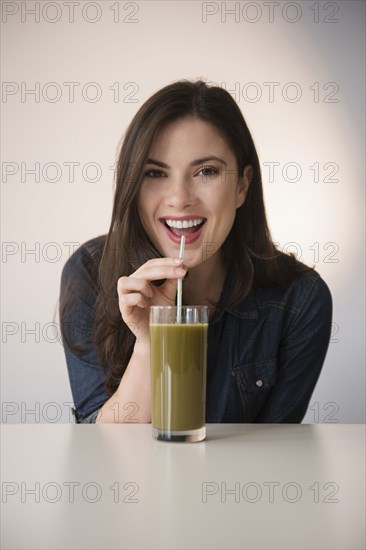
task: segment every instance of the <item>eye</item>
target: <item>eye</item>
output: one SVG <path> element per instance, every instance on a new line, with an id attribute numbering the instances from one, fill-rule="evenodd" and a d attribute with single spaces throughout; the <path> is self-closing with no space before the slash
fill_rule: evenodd
<path id="1" fill-rule="evenodd" d="M 157 169 L 152 169 L 150 170 L 149 170 L 144 173 L 144 177 L 155 179 L 163 177 L 165 177 L 164 173 Z"/>
<path id="2" fill-rule="evenodd" d="M 206 177 L 214 176 L 218 174 L 219 172 L 218 168 L 207 166 L 202 168 L 201 169 L 198 174 Z"/>

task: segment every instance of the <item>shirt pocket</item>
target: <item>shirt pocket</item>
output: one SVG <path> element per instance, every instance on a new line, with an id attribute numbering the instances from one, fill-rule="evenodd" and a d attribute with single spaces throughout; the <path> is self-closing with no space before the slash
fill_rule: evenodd
<path id="1" fill-rule="evenodd" d="M 236 381 L 241 399 L 244 412 L 245 422 L 253 422 L 261 410 L 265 403 L 270 391 L 275 383 L 277 375 L 277 370 L 276 359 L 265 360 L 243 363 L 232 368 L 232 374 Z"/>

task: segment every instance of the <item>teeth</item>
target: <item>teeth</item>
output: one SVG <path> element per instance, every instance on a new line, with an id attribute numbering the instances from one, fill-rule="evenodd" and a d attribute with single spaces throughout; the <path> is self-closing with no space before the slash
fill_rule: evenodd
<path id="1" fill-rule="evenodd" d="M 184 220 L 173 220 L 167 219 L 165 220 L 166 224 L 170 227 L 179 229 L 192 227 L 200 224 L 204 221 L 203 218 L 196 218 L 198 219 Z"/>

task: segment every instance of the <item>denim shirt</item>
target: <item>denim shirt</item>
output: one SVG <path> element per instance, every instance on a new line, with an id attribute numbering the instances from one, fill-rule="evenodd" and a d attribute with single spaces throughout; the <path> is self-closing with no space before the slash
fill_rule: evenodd
<path id="1" fill-rule="evenodd" d="M 303 273 L 288 285 L 280 288 L 253 288 L 244 300 L 238 306 L 217 310 L 209 322 L 208 339 L 206 407 L 206 423 L 300 423 L 305 415 L 309 402 L 322 368 L 330 340 L 332 315 L 332 298 L 328 287 L 316 271 L 308 271 Z M 106 236 L 101 236 L 87 242 L 77 249 L 64 266 L 61 281 L 61 298 L 70 277 L 72 282 L 72 291 L 77 297 L 66 313 L 67 322 L 73 327 L 72 338 L 79 342 L 81 335 L 91 337 L 95 304 L 97 296 L 97 272 Z M 89 344 L 86 352 L 79 356 L 64 347 L 70 382 L 75 406 L 74 412 L 77 423 L 94 423 L 99 410 L 109 397 L 104 386 L 106 376 L 98 362 L 94 345 Z M 226 294 L 233 277 L 233 273 L 229 268 L 222 292 Z"/>

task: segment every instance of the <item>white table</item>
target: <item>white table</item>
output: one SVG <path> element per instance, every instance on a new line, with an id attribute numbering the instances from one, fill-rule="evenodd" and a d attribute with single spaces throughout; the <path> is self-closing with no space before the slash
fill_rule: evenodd
<path id="1" fill-rule="evenodd" d="M 2 549 L 163 549 L 167 548 L 196 549 L 361 549 L 365 548 L 365 425 L 277 425 L 255 424 L 207 425 L 207 441 L 191 444 L 157 442 L 151 438 L 151 425 L 6 425 L 2 426 Z"/>

